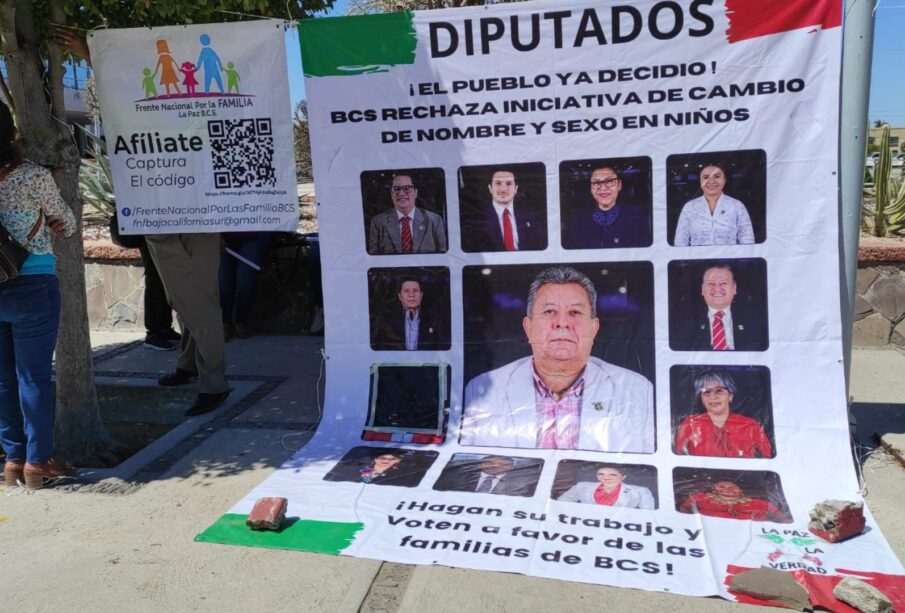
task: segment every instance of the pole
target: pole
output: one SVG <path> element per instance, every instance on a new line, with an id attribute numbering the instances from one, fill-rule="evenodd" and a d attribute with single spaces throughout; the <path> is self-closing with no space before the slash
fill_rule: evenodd
<path id="1" fill-rule="evenodd" d="M 875 0 L 846 0 L 843 24 L 843 55 L 841 95 L 840 154 L 840 214 L 841 240 L 840 259 L 842 326 L 844 361 L 847 393 L 849 388 L 851 363 L 853 308 L 857 270 L 861 201 L 864 171 L 865 151 L 873 41 Z"/>

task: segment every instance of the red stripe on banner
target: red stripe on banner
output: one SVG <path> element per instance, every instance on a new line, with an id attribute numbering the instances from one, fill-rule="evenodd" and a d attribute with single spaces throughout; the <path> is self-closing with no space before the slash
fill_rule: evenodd
<path id="1" fill-rule="evenodd" d="M 730 25 L 727 31 L 727 37 L 730 43 L 734 43 L 753 38 L 809 27 L 817 27 L 828 29 L 840 26 L 842 17 L 842 0 L 726 0 L 726 10 Z"/>

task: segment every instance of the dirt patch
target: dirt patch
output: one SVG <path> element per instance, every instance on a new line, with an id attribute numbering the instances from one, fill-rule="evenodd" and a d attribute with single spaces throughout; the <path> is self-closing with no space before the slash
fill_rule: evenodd
<path id="1" fill-rule="evenodd" d="M 168 388 L 107 385 L 97 385 L 97 393 L 101 419 L 108 433 L 117 444 L 114 461 L 89 468 L 110 468 L 124 461 L 171 430 L 185 420 L 184 412 L 194 398 L 196 391 Z"/>

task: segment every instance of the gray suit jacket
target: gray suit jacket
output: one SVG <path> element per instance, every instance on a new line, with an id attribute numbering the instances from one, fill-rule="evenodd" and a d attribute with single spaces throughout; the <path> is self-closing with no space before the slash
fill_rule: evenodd
<path id="1" fill-rule="evenodd" d="M 413 215 L 412 230 L 413 240 L 412 253 L 434 253 L 447 251 L 447 238 L 443 219 L 435 213 L 415 207 Z M 402 253 L 401 233 L 399 219 L 395 209 L 391 208 L 374 216 L 371 220 L 369 228 L 367 250 L 369 254 L 391 254 Z"/>
<path id="2" fill-rule="evenodd" d="M 619 507 L 654 510 L 655 506 L 653 497 L 649 489 L 644 487 L 622 483 L 619 495 L 613 506 Z M 578 482 L 561 495 L 557 500 L 562 501 L 595 504 L 594 493 L 600 484 L 596 482 Z"/>

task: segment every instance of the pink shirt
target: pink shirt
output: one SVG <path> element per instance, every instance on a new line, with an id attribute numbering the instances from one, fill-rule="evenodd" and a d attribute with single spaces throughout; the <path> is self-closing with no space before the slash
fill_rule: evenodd
<path id="1" fill-rule="evenodd" d="M 577 449 L 579 442 L 581 403 L 584 383 L 583 371 L 573 383 L 559 394 L 558 400 L 533 370 L 535 392 L 538 433 L 536 447 L 546 449 Z"/>

